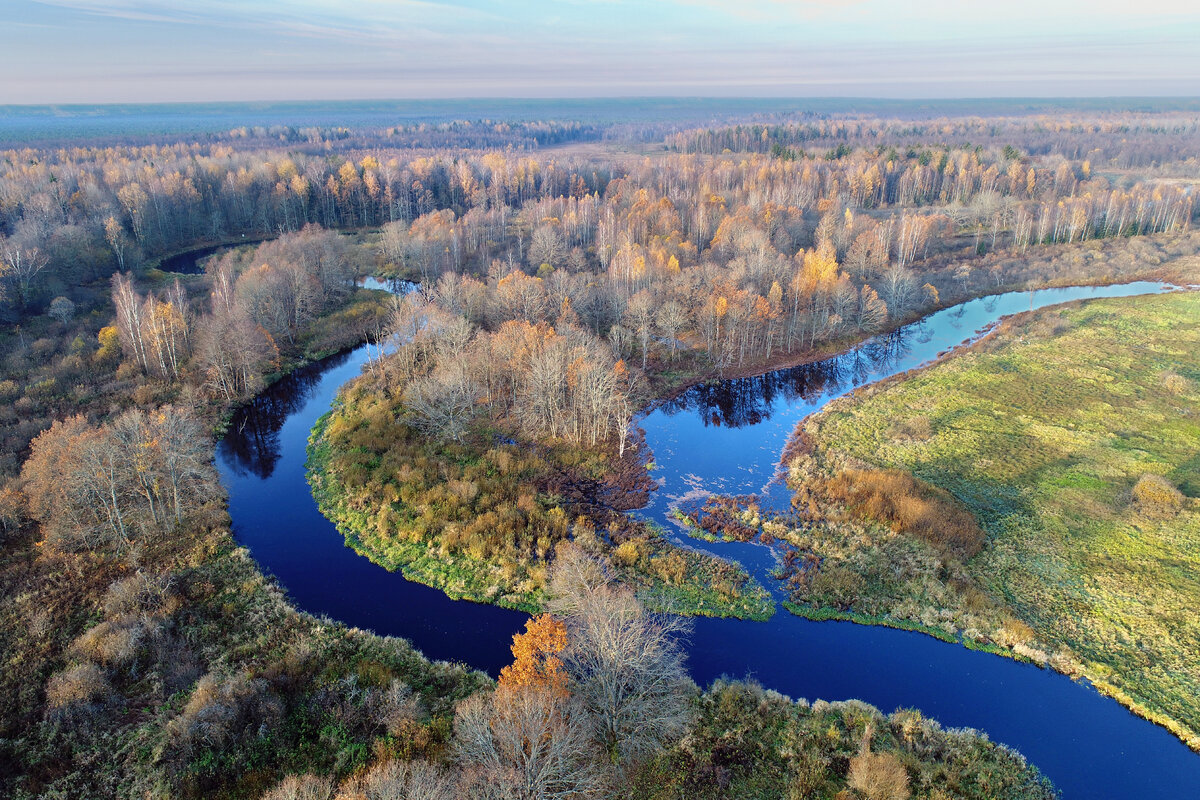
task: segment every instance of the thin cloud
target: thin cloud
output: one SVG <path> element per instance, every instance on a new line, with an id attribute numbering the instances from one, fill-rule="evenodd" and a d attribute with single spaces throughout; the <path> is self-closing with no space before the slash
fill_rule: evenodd
<path id="1" fill-rule="evenodd" d="M 256 99 L 343 96 L 347 90 L 363 96 L 642 94 L 754 91 L 771 94 L 841 88 L 888 94 L 1046 94 L 1164 92 L 1200 94 L 1200 63 L 1193 44 L 1200 36 L 1200 11 L 1179 0 L 1160 0 L 1147 10 L 1119 0 L 1010 0 L 1003 8 L 958 0 L 744 0 L 726 3 L 715 0 L 567 0 L 485 4 L 480 0 L 371 0 L 350 6 L 328 0 L 247 0 L 40 0 L 9 12 L 29 33 L 10 38 L 8 80 L 0 86 L 0 102 L 131 99 L 188 100 L 256 95 Z"/>

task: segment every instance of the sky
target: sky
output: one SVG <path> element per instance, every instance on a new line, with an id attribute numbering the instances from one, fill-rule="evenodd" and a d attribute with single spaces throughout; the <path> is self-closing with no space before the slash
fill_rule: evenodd
<path id="1" fill-rule="evenodd" d="M 667 0 L 110 0 L 0 0 L 0 104 L 407 98 L 705 96 L 807 97 L 828 96 L 911 98 L 1200 95 L 1200 0 Z"/>

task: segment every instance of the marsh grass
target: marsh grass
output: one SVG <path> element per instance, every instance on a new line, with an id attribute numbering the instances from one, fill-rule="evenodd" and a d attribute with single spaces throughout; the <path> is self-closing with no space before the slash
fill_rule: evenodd
<path id="1" fill-rule="evenodd" d="M 834 404 L 806 425 L 814 459 L 824 469 L 868 464 L 871 469 L 899 470 L 951 494 L 975 515 L 988 537 L 982 551 L 965 562 L 966 577 L 990 602 L 1028 624 L 1038 640 L 1061 652 L 1059 668 L 1078 669 L 1103 690 L 1200 748 L 1200 630 L 1194 611 L 1200 601 L 1200 398 L 1193 387 L 1200 376 L 1200 295 L 1176 295 L 1096 301 L 1015 317 L 978 345 L 930 367 Z M 846 544 L 852 554 L 880 545 L 877 537 Z M 851 568 L 865 571 L 874 560 L 850 555 Z M 900 433 L 913 427 L 929 433 L 918 438 Z"/>

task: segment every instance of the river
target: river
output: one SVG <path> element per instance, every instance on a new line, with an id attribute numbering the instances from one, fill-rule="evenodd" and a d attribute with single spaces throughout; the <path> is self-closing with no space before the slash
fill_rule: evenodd
<path id="1" fill-rule="evenodd" d="M 1044 669 L 910 632 L 843 622 L 812 622 L 781 610 L 768 622 L 697 618 L 688 648 L 691 675 L 703 686 L 718 677 L 750 678 L 797 699 L 861 699 L 886 711 L 913 707 L 947 727 L 973 727 L 1020 751 L 1058 786 L 1067 800 L 1200 797 L 1200 758 L 1167 730 L 1139 718 L 1085 684 Z M 341 385 L 360 374 L 368 353 L 361 347 L 303 368 L 278 382 L 236 414 L 217 451 L 217 465 L 228 494 L 235 535 L 267 573 L 274 575 L 300 609 L 379 633 L 407 638 L 430 658 L 459 661 L 494 674 L 511 659 L 508 645 L 527 617 L 519 612 L 449 598 L 441 592 L 403 579 L 356 554 L 318 510 L 305 478 L 305 447 L 311 426 L 328 410 Z M 1159 293 L 1169 287 L 1140 281 L 1117 286 L 1052 289 L 996 295 L 954 306 L 828 360 L 757 376 L 695 386 L 638 419 L 652 452 L 660 487 L 641 513 L 673 530 L 667 513 L 682 499 L 703 493 L 760 493 L 768 503 L 784 503 L 787 493 L 773 478 L 782 448 L 799 420 L 857 387 L 912 368 L 971 338 L 1004 315 L 1078 299 Z M 740 561 L 764 583 L 774 560 L 767 548 L 748 544 L 710 544 L 689 539 L 685 543 Z"/>

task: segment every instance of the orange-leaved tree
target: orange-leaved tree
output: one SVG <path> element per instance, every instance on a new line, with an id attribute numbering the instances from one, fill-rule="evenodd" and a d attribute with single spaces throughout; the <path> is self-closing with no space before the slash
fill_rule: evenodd
<path id="1" fill-rule="evenodd" d="M 501 670 L 498 683 L 501 688 L 514 688 L 530 686 L 548 688 L 565 694 L 567 690 L 567 677 L 560 655 L 567 646 L 566 626 L 561 622 L 549 615 L 542 614 L 527 620 L 525 633 L 515 633 L 511 649 L 515 661 Z"/>

